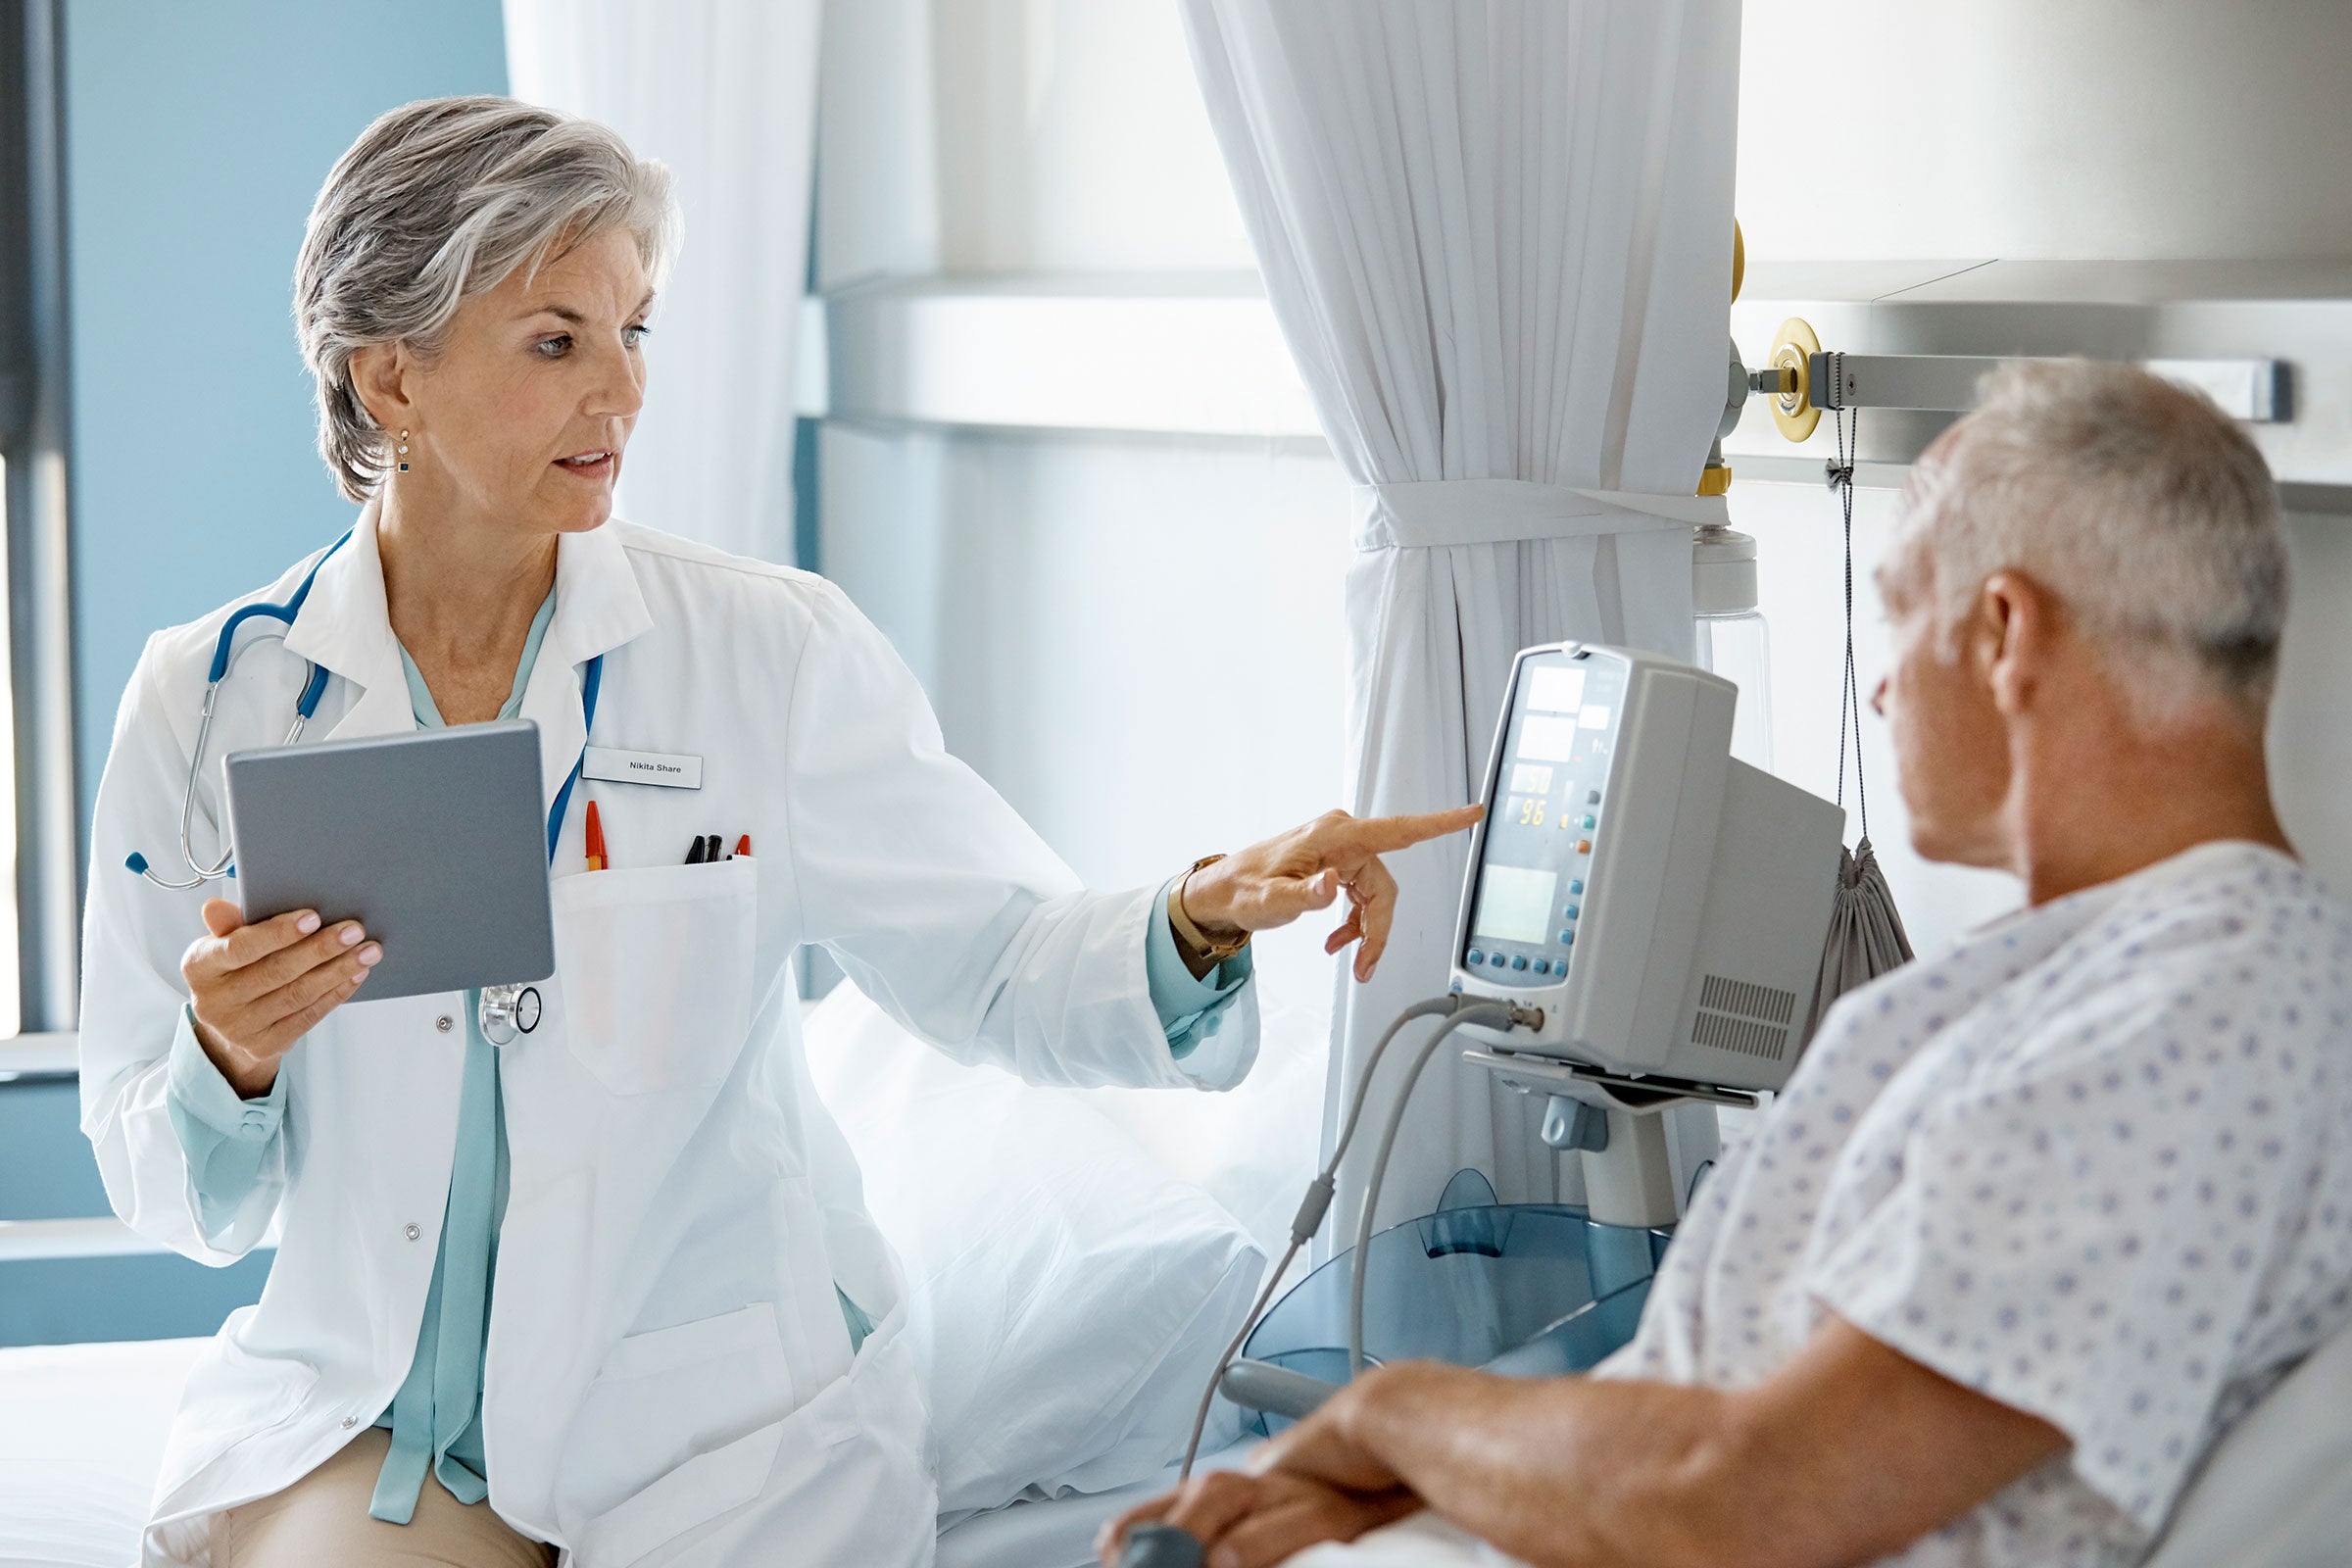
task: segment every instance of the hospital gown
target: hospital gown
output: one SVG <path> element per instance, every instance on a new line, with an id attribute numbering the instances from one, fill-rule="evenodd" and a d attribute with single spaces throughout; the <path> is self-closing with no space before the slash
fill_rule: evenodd
<path id="1" fill-rule="evenodd" d="M 2352 913 L 2286 857 L 2244 843 L 2217 843 L 1994 924 L 1840 1001 L 1783 1098 L 1706 1183 L 1663 1265 L 1636 1340 L 1595 1374 L 1739 1387 L 1758 1383 L 1788 1360 L 1833 1311 L 1922 1365 L 2060 1428 L 2074 1446 L 1889 1561 L 1915 1568 L 2124 1564 L 2142 1555 L 2202 1453 L 2306 1352 L 2352 1322 Z"/>

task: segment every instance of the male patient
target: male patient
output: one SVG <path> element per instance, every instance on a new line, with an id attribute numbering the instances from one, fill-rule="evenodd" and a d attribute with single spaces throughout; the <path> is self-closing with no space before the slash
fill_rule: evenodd
<path id="1" fill-rule="evenodd" d="M 1707 1180 L 1668 1255 L 1635 1342 L 1589 1377 L 1522 1382 L 1418 1362 L 1377 1369 L 1265 1449 L 1252 1474 L 1203 1477 L 1121 1522 L 1166 1517 L 1210 1544 L 1210 1568 L 1254 1568 L 1421 1510 L 1540 1565 L 2123 1564 L 2145 1552 L 2203 1452 L 2299 1358 L 2352 1321 L 2352 914 L 2297 863 L 2268 797 L 2263 735 L 2286 597 L 2284 553 L 2270 473 L 2249 439 L 2203 399 L 2128 368 L 2075 362 L 2012 367 L 1916 466 L 1899 536 L 1879 575 L 1895 647 L 1875 704 L 1891 726 L 1915 845 L 1928 858 L 2014 871 L 2030 906 L 1843 999 L 1756 1134 Z"/>

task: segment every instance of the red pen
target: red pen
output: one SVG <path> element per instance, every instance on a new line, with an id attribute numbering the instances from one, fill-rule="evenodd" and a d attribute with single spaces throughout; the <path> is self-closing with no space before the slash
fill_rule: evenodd
<path id="1" fill-rule="evenodd" d="M 749 858 L 752 853 L 750 836 L 747 834 L 740 836 L 733 855 Z"/>
<path id="2" fill-rule="evenodd" d="M 585 830 L 586 869 L 599 872 L 607 868 L 607 850 L 599 812 L 595 802 L 591 800 L 587 805 Z"/>

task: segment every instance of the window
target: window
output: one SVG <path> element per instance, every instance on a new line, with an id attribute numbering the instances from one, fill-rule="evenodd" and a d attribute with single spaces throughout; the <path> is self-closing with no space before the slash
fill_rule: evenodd
<path id="1" fill-rule="evenodd" d="M 0 6 L 0 795 L 10 806 L 0 812 L 0 1035 L 71 1029 L 74 1020 L 80 841 L 73 773 L 74 709 L 69 673 L 64 255 L 58 0 L 8 0 Z"/>

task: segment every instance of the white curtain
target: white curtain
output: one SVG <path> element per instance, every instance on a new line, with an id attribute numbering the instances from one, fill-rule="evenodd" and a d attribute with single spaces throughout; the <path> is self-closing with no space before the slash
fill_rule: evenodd
<path id="1" fill-rule="evenodd" d="M 638 152 L 669 166 L 684 216 L 684 244 L 651 324 L 647 405 L 624 459 L 619 514 L 728 550 L 782 562 L 793 560 L 793 381 L 796 328 L 807 270 L 820 0 L 504 0 L 511 89 L 515 97 L 604 122 Z"/>
<path id="2" fill-rule="evenodd" d="M 1725 395 L 1740 10 L 1738 0 L 1183 0 L 1195 65 L 1273 305 L 1336 454 L 1357 486 L 1356 554 L 1347 586 L 1351 684 L 1351 808 L 1363 814 L 1433 810 L 1476 798 L 1512 653 L 1572 636 L 1690 656 L 1690 524 L 1724 518 L 1723 503 L 1692 498 Z M 1449 1054 L 1425 1074 L 1384 1190 L 1383 1222 L 1431 1209 L 1454 1169 L 1484 1169 L 1505 1201 L 1574 1200 L 1582 1188 L 1535 1135 L 1541 1108 Z M 1342 970 L 1324 1140 L 1377 1035 L 1407 1001 L 1443 992 L 1467 843 L 1459 838 L 1394 858 L 1403 896 L 1391 951 L 1373 984 L 1356 987 Z M 1340 1214 L 1352 1216 L 1360 1193 L 1360 1142 L 1343 1177 Z M 1399 1045 L 1371 1102 L 1385 1104 L 1411 1051 Z"/>

